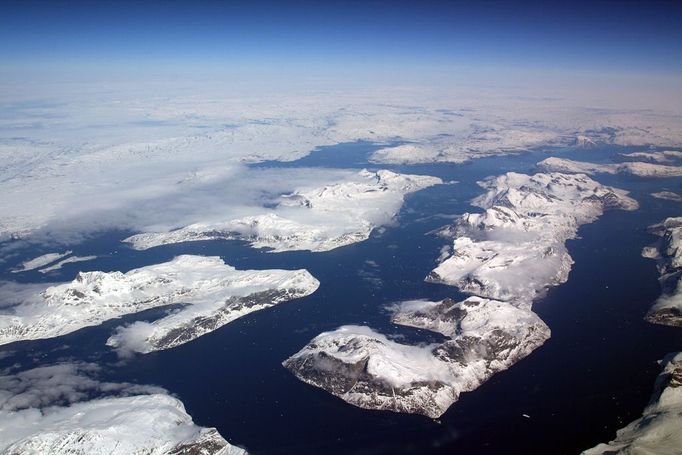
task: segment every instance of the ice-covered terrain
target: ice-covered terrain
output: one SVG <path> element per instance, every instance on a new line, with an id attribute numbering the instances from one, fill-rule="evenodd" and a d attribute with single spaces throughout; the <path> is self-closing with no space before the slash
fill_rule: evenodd
<path id="1" fill-rule="evenodd" d="M 682 151 L 665 150 L 667 151 L 645 152 L 639 152 L 625 153 L 621 155 L 628 159 L 641 160 L 653 162 L 658 163 L 669 163 L 677 161 L 682 159 Z"/>
<path id="2" fill-rule="evenodd" d="M 461 161 L 548 145 L 602 143 L 624 145 L 682 146 L 682 121 L 674 109 L 647 110 L 627 108 L 621 105 L 594 110 L 590 99 L 566 101 L 553 97 L 520 97 L 515 93 L 501 93 L 444 91 L 426 96 L 422 90 L 380 90 L 282 96 L 238 96 L 201 84 L 200 95 L 188 96 L 184 80 L 182 88 L 165 88 L 161 97 L 153 91 L 128 94 L 125 89 L 88 96 L 86 91 L 60 96 L 48 103 L 36 102 L 36 84 L 23 91 L 12 91 L 11 102 L 0 105 L 0 204 L 0 239 L 30 239 L 53 245 L 56 239 L 67 245 L 84 233 L 113 229 L 151 232 L 152 225 L 180 227 L 209 219 L 216 207 L 212 194 L 218 184 L 231 193 L 264 176 L 252 175 L 243 164 L 272 160 L 291 161 L 302 157 L 319 147 L 361 140 L 386 144 L 386 151 L 375 154 L 375 161 L 424 162 Z M 243 205 L 254 205 L 255 201 L 241 192 Z M 276 179 L 260 179 L 265 187 L 277 184 Z M 298 180 L 313 178 L 317 172 L 310 171 Z M 411 147 L 395 148 L 390 144 L 411 143 Z"/>
<path id="3" fill-rule="evenodd" d="M 421 328 L 441 333 L 449 338 L 445 342 L 427 345 L 409 345 L 394 341 L 368 327 L 360 326 L 345 326 L 319 335 L 300 351 L 285 361 L 284 365 L 304 382 L 324 389 L 350 403 L 363 408 L 422 414 L 434 418 L 443 414 L 462 392 L 473 390 L 496 372 L 504 370 L 542 344 L 549 336 L 549 328 L 533 313 L 504 302 L 471 297 L 461 302 L 455 302 L 449 299 L 440 302 L 418 301 L 404 302 L 397 306 L 392 320 L 397 324 Z"/>
<path id="4" fill-rule="evenodd" d="M 70 256 L 57 262 L 52 265 L 39 269 L 39 272 L 44 273 L 48 273 L 53 271 L 58 270 L 64 265 L 70 263 L 84 262 L 96 259 L 98 256 Z"/>
<path id="5" fill-rule="evenodd" d="M 544 171 L 551 172 L 583 173 L 590 174 L 600 173 L 617 174 L 621 173 L 633 175 L 641 177 L 678 177 L 682 176 L 682 166 L 674 166 L 641 162 L 629 162 L 609 164 L 598 164 L 554 157 L 551 157 L 537 163 L 538 168 Z"/>
<path id="6" fill-rule="evenodd" d="M 573 262 L 565 248 L 565 240 L 575 237 L 579 226 L 593 221 L 607 209 L 635 210 L 639 205 L 625 191 L 602 185 L 584 175 L 570 175 L 557 173 L 528 175 L 515 173 L 509 173 L 479 182 L 486 192 L 471 203 L 484 209 L 482 213 L 468 213 L 461 216 L 455 224 L 441 231 L 442 235 L 454 238 L 452 255 L 444 259 L 427 277 L 428 281 L 453 285 L 468 293 L 529 306 L 534 298 L 547 288 L 565 282 Z"/>
<path id="7" fill-rule="evenodd" d="M 383 148 L 373 153 L 370 159 L 374 163 L 395 164 L 411 164 L 444 162 L 449 163 L 462 163 L 478 158 L 498 155 L 520 153 L 541 145 L 548 146 L 562 144 L 566 145 L 571 140 L 556 131 L 535 128 L 529 129 L 525 128 L 498 130 L 483 128 L 473 129 L 470 134 L 456 141 L 452 137 L 444 136 L 417 143 L 411 143 Z"/>
<path id="8" fill-rule="evenodd" d="M 638 205 L 625 191 L 601 185 L 585 175 L 545 174 L 529 175 L 509 173 L 478 183 L 488 191 L 472 202 L 486 211 L 462 215 L 455 224 L 443 230 L 442 235 L 455 238 L 452 255 L 443 255 L 439 266 L 426 277 L 428 281 L 453 285 L 474 296 L 457 303 L 449 299 L 440 302 L 410 301 L 399 304 L 392 318 L 394 323 L 434 331 L 449 338 L 442 343 L 420 346 L 401 344 L 367 327 L 347 326 L 319 335 L 283 364 L 304 382 L 324 389 L 350 403 L 365 408 L 424 414 L 434 418 L 443 414 L 462 392 L 473 390 L 496 372 L 506 369 L 541 345 L 550 335 L 549 329 L 530 309 L 532 301 L 547 288 L 566 281 L 572 262 L 564 244 L 567 239 L 574 238 L 580 225 L 594 221 L 606 209 L 635 210 Z"/>
<path id="9" fill-rule="evenodd" d="M 351 180 L 318 188 L 304 188 L 281 196 L 275 202 L 275 207 L 263 214 L 209 224 L 203 223 L 193 224 L 173 231 L 137 234 L 124 240 L 137 249 L 145 249 L 165 244 L 201 240 L 230 239 L 241 239 L 249 241 L 252 246 L 259 248 L 267 247 L 276 252 L 295 250 L 326 251 L 367 239 L 374 228 L 391 222 L 398 212 L 407 194 L 443 182 L 435 177 L 399 174 L 384 170 L 373 172 L 362 170 Z"/>
<path id="10" fill-rule="evenodd" d="M 607 444 L 601 444 L 591 449 L 584 451 L 582 455 L 677 455 L 681 453 L 682 443 L 682 353 L 668 355 L 663 362 L 663 370 L 656 381 L 653 395 L 642 416 L 617 432 L 616 438 Z"/>
<path id="11" fill-rule="evenodd" d="M 646 318 L 649 322 L 682 327 L 682 216 L 673 218 L 668 218 L 661 223 L 649 227 L 649 232 L 661 237 L 660 241 L 655 245 L 643 248 L 642 256 L 658 260 L 657 264 L 660 275 L 659 281 L 662 289 L 662 294 L 648 312 Z"/>
<path id="12" fill-rule="evenodd" d="M 674 201 L 678 202 L 682 202 L 682 195 L 679 194 L 674 192 L 668 191 L 659 191 L 661 192 L 657 192 L 650 194 L 654 197 L 660 199 Z"/>
<path id="13" fill-rule="evenodd" d="M 172 304 L 186 304 L 182 309 L 154 323 L 134 325 L 120 331 L 109 341 L 116 346 L 144 352 L 176 346 L 216 329 L 236 318 L 283 301 L 305 296 L 315 291 L 320 283 L 305 270 L 238 270 L 226 264 L 218 257 L 206 257 L 183 255 L 165 263 L 148 266 L 126 272 L 82 272 L 71 282 L 51 286 L 29 285 L 23 290 L 20 285 L 7 284 L 9 292 L 4 292 L 12 306 L 6 307 L 0 317 L 0 345 L 17 341 L 55 337 L 89 326 L 97 325 L 107 320 L 151 308 Z"/>
<path id="14" fill-rule="evenodd" d="M 62 253 L 48 253 L 29 260 L 23 262 L 19 267 L 12 271 L 12 273 L 16 273 L 34 270 L 45 266 L 61 259 L 72 254 L 72 251 L 66 251 Z"/>
<path id="15" fill-rule="evenodd" d="M 0 378 L 0 451 L 4 454 L 88 454 L 127 455 L 132 454 L 165 455 L 169 454 L 246 455 L 244 450 L 230 444 L 213 428 L 203 428 L 194 424 L 181 402 L 160 388 L 123 383 L 98 382 L 94 374 L 99 368 L 91 364 L 59 364 L 31 369 L 13 375 L 6 371 Z"/>

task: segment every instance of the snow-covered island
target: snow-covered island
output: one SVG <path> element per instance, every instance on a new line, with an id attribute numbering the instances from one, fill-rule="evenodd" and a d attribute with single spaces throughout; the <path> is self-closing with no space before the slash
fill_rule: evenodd
<path id="1" fill-rule="evenodd" d="M 48 253 L 23 262 L 20 266 L 12 271 L 12 273 L 16 273 L 30 271 L 44 267 L 55 262 L 72 254 L 72 251 L 69 250 L 62 253 Z"/>
<path id="2" fill-rule="evenodd" d="M 660 276 L 659 280 L 662 290 L 662 294 L 648 312 L 646 318 L 649 322 L 682 327 L 682 216 L 673 218 L 668 218 L 661 223 L 649 227 L 649 232 L 661 237 L 657 244 L 644 248 L 642 256 L 658 260 L 657 266 Z"/>
<path id="3" fill-rule="evenodd" d="M 626 455 L 635 454 L 678 455 L 682 446 L 682 353 L 669 354 L 663 361 L 663 370 L 658 377 L 654 386 L 654 392 L 649 403 L 645 409 L 642 416 L 617 432 L 616 438 L 607 444 L 601 444 L 591 449 L 584 451 L 582 455 Z"/>
<path id="4" fill-rule="evenodd" d="M 678 160 L 682 160 L 682 151 L 664 150 L 665 151 L 645 152 L 635 152 L 620 154 L 624 157 L 629 160 L 641 160 L 658 163 L 669 163 L 674 162 Z"/>
<path id="5" fill-rule="evenodd" d="M 524 153 L 533 147 L 552 145 L 568 145 L 570 136 L 551 129 L 527 127 L 517 127 L 503 130 L 498 130 L 491 128 L 475 128 L 467 135 L 455 138 L 449 135 L 443 135 L 429 138 L 425 141 L 413 142 L 382 148 L 373 153 L 369 160 L 375 163 L 390 164 L 456 163 L 462 163 L 486 157 Z"/>
<path id="6" fill-rule="evenodd" d="M 110 340 L 110 344 L 118 348 L 144 352 L 172 347 L 194 339 L 246 314 L 289 300 L 309 295 L 317 289 L 319 282 L 305 270 L 238 270 L 224 263 L 220 258 L 183 255 L 165 263 L 148 266 L 126 272 L 82 272 L 71 282 L 51 286 L 29 285 L 24 289 L 13 285 L 12 294 L 16 300 L 0 317 L 0 345 L 17 341 L 55 337 L 89 326 L 97 325 L 107 320 L 153 308 L 173 304 L 185 304 L 180 310 L 152 323 L 138 323 L 119 330 Z"/>
<path id="7" fill-rule="evenodd" d="M 0 452 L 9 455 L 32 454 L 63 454 L 122 455 L 137 454 L 158 455 L 174 454 L 247 455 L 245 450 L 230 444 L 215 429 L 197 426 L 186 412 L 183 403 L 160 388 L 126 383 L 99 382 L 91 373 L 98 368 L 91 364 L 58 364 L 40 367 L 14 374 L 4 373 L 0 378 Z M 93 395 L 98 397 L 89 399 Z"/>
<path id="8" fill-rule="evenodd" d="M 594 221 L 607 209 L 635 210 L 639 205 L 625 191 L 602 185 L 584 175 L 570 175 L 558 173 L 529 175 L 514 173 L 509 173 L 479 182 L 487 192 L 473 200 L 472 204 L 485 210 L 480 213 L 467 213 L 461 216 L 455 224 L 442 230 L 441 235 L 454 239 L 451 256 L 444 259 L 427 277 L 428 281 L 453 285 L 468 293 L 527 306 L 547 288 L 565 282 L 573 262 L 565 248 L 565 241 L 575 237 L 579 226 Z"/>
<path id="9" fill-rule="evenodd" d="M 352 180 L 316 188 L 299 190 L 279 197 L 274 207 L 265 213 L 216 223 L 198 223 L 168 232 L 153 232 L 134 235 L 124 240 L 134 248 L 140 250 L 166 244 L 200 240 L 235 239 L 247 240 L 255 248 L 269 248 L 275 252 L 296 250 L 325 251 L 365 240 L 369 237 L 374 228 L 391 222 L 399 211 L 404 201 L 405 195 L 443 182 L 437 177 L 399 174 L 384 170 L 374 172 L 362 170 Z"/>
<path id="10" fill-rule="evenodd" d="M 472 203 L 486 210 L 481 213 L 468 213 L 461 216 L 454 225 L 441 230 L 441 235 L 454 238 L 454 253 L 442 256 L 440 265 L 429 274 L 426 280 L 456 286 L 473 296 L 459 303 L 448 299 L 440 302 L 411 301 L 398 304 L 392 319 L 394 323 L 437 332 L 448 338 L 442 343 L 427 345 L 408 345 L 397 342 L 367 327 L 347 326 L 321 334 L 283 364 L 304 382 L 320 387 L 354 405 L 366 408 L 423 414 L 433 418 L 440 416 L 457 400 L 461 392 L 473 390 L 496 372 L 506 369 L 541 345 L 550 335 L 550 330 L 531 310 L 532 301 L 548 288 L 566 281 L 572 262 L 564 244 L 567 239 L 574 238 L 580 225 L 594 221 L 606 209 L 634 210 L 639 206 L 625 191 L 601 185 L 585 175 L 545 174 L 529 175 L 509 173 L 478 183 L 488 191 Z"/>
<path id="11" fill-rule="evenodd" d="M 682 202 L 682 195 L 679 194 L 674 192 L 668 191 L 662 191 L 658 192 L 650 193 L 652 194 L 650 195 L 658 199 L 668 200 L 678 202 Z"/>
<path id="12" fill-rule="evenodd" d="M 422 414 L 434 418 L 440 417 L 458 398 L 460 393 L 473 390 L 495 373 L 507 368 L 542 344 L 551 335 L 548 327 L 531 311 L 518 308 L 506 302 L 471 297 L 461 302 L 448 299 L 439 302 L 421 301 L 408 301 L 398 305 L 392 319 L 394 323 L 438 332 L 449 338 L 445 342 L 426 345 L 410 345 L 396 342 L 366 326 L 346 326 L 317 336 L 307 346 L 284 362 L 284 366 L 305 382 L 324 389 L 350 403 L 363 408 Z"/>
<path id="13" fill-rule="evenodd" d="M 554 157 L 550 157 L 537 163 L 538 168 L 543 171 L 550 172 L 580 173 L 591 174 L 599 173 L 616 174 L 628 174 L 643 177 L 678 177 L 682 176 L 682 166 L 675 166 L 643 162 L 630 162 L 607 164 L 598 164 Z"/>
<path id="14" fill-rule="evenodd" d="M 19 267 L 11 271 L 13 273 L 17 273 L 30 271 L 38 269 L 39 272 L 46 273 L 61 269 L 63 265 L 71 263 L 83 262 L 92 260 L 96 258 L 96 256 L 77 256 L 72 254 L 73 252 L 69 250 L 62 253 L 48 253 L 23 262 Z"/>

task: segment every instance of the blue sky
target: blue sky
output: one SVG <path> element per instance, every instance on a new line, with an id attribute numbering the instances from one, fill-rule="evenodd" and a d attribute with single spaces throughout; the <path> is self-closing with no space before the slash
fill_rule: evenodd
<path id="1" fill-rule="evenodd" d="M 0 56 L 6 73 L 29 74 L 44 71 L 144 71 L 152 68 L 176 71 L 240 71 L 256 73 L 303 72 L 323 74 L 382 71 L 424 72 L 464 67 L 473 71 L 491 71 L 498 68 L 551 71 L 587 71 L 682 76 L 682 1 L 617 2 L 465 1 L 440 2 L 362 1 L 154 1 L 144 2 L 108 1 L 4 1 L 0 9 Z"/>

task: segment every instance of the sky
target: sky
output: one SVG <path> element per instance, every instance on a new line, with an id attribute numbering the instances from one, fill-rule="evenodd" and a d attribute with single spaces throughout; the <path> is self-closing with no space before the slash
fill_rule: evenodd
<path id="1" fill-rule="evenodd" d="M 633 77 L 644 75 L 679 80 L 682 70 L 682 1 L 617 2 L 479 1 L 290 1 L 278 0 L 232 1 L 23 1 L 5 0 L 0 7 L 0 39 L 1 79 L 78 77 L 83 75 L 218 74 L 256 75 L 271 78 L 304 74 L 331 78 L 418 77 L 456 72 L 477 77 L 505 72 L 559 74 L 613 73 Z"/>

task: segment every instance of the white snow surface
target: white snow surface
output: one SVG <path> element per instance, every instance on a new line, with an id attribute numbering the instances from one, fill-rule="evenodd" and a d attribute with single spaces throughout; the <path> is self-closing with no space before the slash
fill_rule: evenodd
<path id="1" fill-rule="evenodd" d="M 98 257 L 91 254 L 91 256 L 71 256 L 61 260 L 50 266 L 39 269 L 39 272 L 44 273 L 48 273 L 57 270 L 61 269 L 62 266 L 66 264 L 71 263 L 84 262 L 96 259 Z"/>
<path id="2" fill-rule="evenodd" d="M 449 338 L 442 343 L 423 346 L 398 343 L 366 327 L 345 327 L 319 335 L 283 363 L 302 381 L 324 389 L 350 403 L 361 407 L 423 414 L 432 417 L 440 417 L 462 392 L 473 390 L 496 372 L 506 369 L 541 345 L 550 335 L 549 329 L 531 310 L 532 301 L 548 288 L 567 280 L 572 261 L 563 243 L 568 239 L 574 238 L 580 225 L 594 221 L 607 208 L 634 210 L 639 206 L 625 191 L 601 185 L 585 175 L 547 174 L 524 175 L 512 172 L 479 182 L 486 192 L 473 200 L 473 204 L 486 210 L 481 213 L 467 213 L 440 233 L 454 239 L 453 249 L 442 251 L 439 266 L 430 273 L 426 280 L 457 286 L 464 292 L 475 295 L 457 303 L 449 299 L 439 302 L 417 300 L 400 303 L 395 309 L 392 322 L 440 333 Z"/>
<path id="3" fill-rule="evenodd" d="M 669 163 L 677 161 L 682 159 L 682 151 L 664 150 L 666 151 L 644 152 L 635 152 L 622 154 L 622 156 L 628 159 L 637 159 L 659 163 Z"/>
<path id="4" fill-rule="evenodd" d="M 462 215 L 456 223 L 442 231 L 444 235 L 454 237 L 453 254 L 442 261 L 428 276 L 426 280 L 457 286 L 465 292 L 484 297 L 530 306 L 533 299 L 549 287 L 566 281 L 573 261 L 564 247 L 565 240 L 574 238 L 580 225 L 594 221 L 607 208 L 634 210 L 639 206 L 625 191 L 602 185 L 584 175 L 570 175 L 557 173 L 528 175 L 515 173 L 508 174 L 478 182 L 487 192 L 473 200 L 473 204 L 486 210 L 481 213 L 469 213 Z"/>
<path id="5" fill-rule="evenodd" d="M 125 229 L 142 232 L 181 227 L 214 219 L 215 214 L 241 204 L 247 209 L 239 216 L 255 216 L 260 194 L 244 190 L 259 185 L 264 192 L 277 192 L 282 179 L 246 168 L 245 164 L 269 160 L 290 161 L 306 156 L 318 147 L 360 141 L 385 144 L 390 151 L 375 154 L 375 161 L 423 162 L 460 161 L 549 145 L 598 143 L 674 147 L 682 146 L 682 120 L 669 95 L 661 99 L 666 107 L 651 109 L 652 97 L 645 98 L 646 109 L 634 109 L 619 96 L 595 110 L 592 97 L 580 99 L 576 92 L 566 98 L 527 96 L 509 89 L 500 91 L 383 89 L 248 95 L 201 83 L 188 92 L 183 79 L 181 87 L 148 87 L 144 90 L 102 90 L 100 86 L 50 93 L 48 103 L 38 101 L 41 88 L 33 84 L 23 90 L 6 90 L 0 112 L 0 182 L 0 239 L 26 239 L 52 245 L 56 240 L 65 245 L 85 234 L 111 229 Z M 323 171 L 315 168 L 290 177 L 298 182 L 321 179 Z M 223 199 L 239 190 L 240 199 L 216 206 L 216 192 Z M 396 149 L 402 143 L 412 147 Z"/>
<path id="6" fill-rule="evenodd" d="M 17 341 L 55 337 L 114 318 L 151 308 L 178 303 L 188 304 L 184 309 L 155 324 L 150 324 L 149 336 L 190 321 L 199 314 L 209 315 L 216 312 L 224 313 L 223 323 L 277 302 L 310 294 L 317 289 L 319 282 L 305 270 L 238 270 L 224 263 L 220 258 L 183 255 L 165 263 L 148 266 L 126 272 L 81 272 L 72 282 L 43 287 L 39 293 L 40 285 L 29 285 L 29 292 L 16 288 L 21 285 L 7 284 L 9 296 L 15 299 L 0 316 L 0 345 Z M 277 297 L 265 305 L 236 309 L 233 313 L 223 305 L 229 298 L 242 297 L 265 291 L 280 291 Z M 140 345 L 146 338 L 141 339 L 135 331 L 135 350 L 144 350 Z M 119 334 L 119 344 L 126 344 L 127 338 Z"/>
<path id="7" fill-rule="evenodd" d="M 211 455 L 245 455 L 245 450 L 229 444 L 214 428 L 203 428 L 195 425 L 180 401 L 159 388 L 125 383 L 101 383 L 92 376 L 99 368 L 91 364 L 57 364 L 0 376 L 0 452 L 7 455 L 32 454 L 116 455 L 142 454 L 153 455 L 188 453 Z M 101 395 L 91 399 L 90 394 Z"/>
<path id="8" fill-rule="evenodd" d="M 582 173 L 591 174 L 599 173 L 618 174 L 628 174 L 643 177 L 678 177 L 682 176 L 682 166 L 675 166 L 641 162 L 631 162 L 607 164 L 598 164 L 554 157 L 550 157 L 536 164 L 540 170 L 551 172 Z"/>
<path id="9" fill-rule="evenodd" d="M 433 418 L 440 417 L 458 398 L 460 393 L 473 390 L 496 372 L 504 370 L 542 344 L 549 336 L 549 329 L 535 314 L 528 310 L 518 308 L 506 302 L 471 297 L 459 303 L 448 300 L 439 302 L 419 301 L 404 302 L 396 306 L 393 323 L 416 327 L 445 334 L 448 338 L 445 342 L 426 345 L 410 345 L 394 341 L 368 327 L 362 326 L 346 326 L 318 335 L 304 348 L 285 361 L 284 365 L 303 381 L 326 390 L 352 404 L 364 408 L 423 414 Z"/>
<path id="10" fill-rule="evenodd" d="M 682 217 L 671 217 L 658 224 L 649 227 L 650 232 L 661 237 L 659 243 L 643 248 L 642 256 L 658 260 L 659 281 L 662 287 L 662 293 L 647 313 L 647 320 L 651 322 L 682 327 Z"/>
<path id="11" fill-rule="evenodd" d="M 668 356 L 664 362 L 664 367 L 654 386 L 655 391 L 650 402 L 644 410 L 642 416 L 617 432 L 616 438 L 607 444 L 601 444 L 591 449 L 584 451 L 582 455 L 678 455 L 682 446 L 682 353 L 676 353 Z"/>
<path id="12" fill-rule="evenodd" d="M 277 198 L 275 207 L 263 214 L 214 223 L 196 223 L 173 231 L 137 234 L 124 240 L 140 250 L 171 243 L 216 239 L 241 239 L 249 241 L 252 246 L 258 248 L 269 248 L 274 252 L 297 250 L 326 251 L 367 239 L 375 227 L 393 222 L 402 205 L 405 195 L 442 182 L 438 177 L 399 174 L 384 170 L 373 172 L 362 170 L 351 180 L 316 188 L 303 188 Z"/>
<path id="13" fill-rule="evenodd" d="M 682 202 L 682 195 L 679 194 L 674 192 L 668 191 L 659 191 L 661 192 L 657 192 L 651 193 L 651 197 L 652 196 L 659 199 L 674 201 L 678 202 Z"/>
<path id="14" fill-rule="evenodd" d="M 48 253 L 29 260 L 23 262 L 17 269 L 13 270 L 12 269 L 12 273 L 16 273 L 34 270 L 43 267 L 69 255 L 72 254 L 72 251 L 66 251 L 62 253 Z"/>

